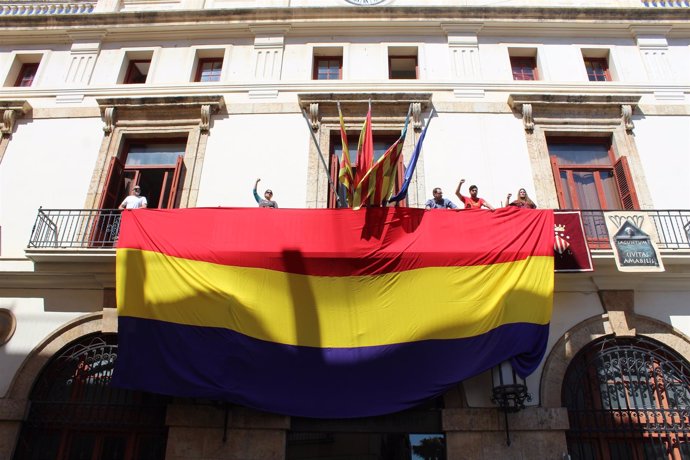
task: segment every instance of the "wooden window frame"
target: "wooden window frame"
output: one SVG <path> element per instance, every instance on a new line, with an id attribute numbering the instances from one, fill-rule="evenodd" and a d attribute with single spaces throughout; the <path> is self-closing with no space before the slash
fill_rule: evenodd
<path id="1" fill-rule="evenodd" d="M 338 80 L 342 80 L 343 70 L 343 56 L 327 56 L 315 55 L 313 59 L 313 67 L 312 80 L 335 80 L 337 79 L 331 78 L 322 79 L 318 78 L 318 69 L 319 71 L 318 63 L 321 61 L 337 61 L 339 66 L 338 69 Z"/>
<path id="2" fill-rule="evenodd" d="M 201 78 L 203 71 L 203 65 L 209 63 L 214 63 L 212 64 L 220 63 L 220 72 L 217 80 L 208 80 L 203 82 L 216 82 L 221 80 L 222 74 L 222 69 L 224 58 L 222 57 L 208 57 L 204 58 L 199 58 L 197 64 L 197 68 L 194 82 L 202 82 Z M 212 67 L 211 71 L 213 72 L 214 70 Z"/>
<path id="3" fill-rule="evenodd" d="M 588 63 L 596 63 L 600 64 L 603 71 L 603 80 L 596 78 L 599 74 L 593 69 L 591 73 L 588 69 L 587 72 L 588 80 L 593 82 L 602 81 L 612 81 L 609 65 L 608 58 L 601 58 L 584 56 L 583 59 L 586 70 Z"/>
<path id="4" fill-rule="evenodd" d="M 392 72 L 393 72 L 392 67 L 392 61 L 398 59 L 414 59 L 415 63 L 415 77 L 412 79 L 419 79 L 419 74 L 418 55 L 390 55 L 389 53 L 388 60 L 388 67 L 389 73 L 388 77 L 392 80 L 408 80 L 411 78 L 397 78 L 393 77 Z"/>
<path id="5" fill-rule="evenodd" d="M 154 207 L 160 209 L 172 209 L 178 205 L 179 189 L 180 180 L 185 172 L 184 161 L 184 153 L 178 156 L 174 165 L 168 164 L 134 165 L 130 166 L 126 165 L 126 160 L 132 145 L 147 144 L 178 143 L 186 147 L 188 139 L 176 137 L 175 138 L 135 139 L 127 140 L 124 145 L 122 159 L 113 156 L 110 162 L 104 190 L 99 208 L 117 208 L 121 202 L 120 197 L 123 191 L 125 175 L 133 173 L 132 185 L 139 185 L 142 170 L 164 170 L 163 183 L 164 185 L 170 176 L 171 181 L 168 198 L 164 200 L 165 194 L 161 193 L 157 203 L 149 203 L 149 207 Z M 127 189 L 125 196 L 130 193 Z"/>
<path id="6" fill-rule="evenodd" d="M 39 65 L 39 63 L 23 63 L 19 71 L 18 76 L 15 82 L 14 87 L 31 87 L 35 79 Z M 30 78 L 26 77 L 30 74 Z M 26 84 L 27 78 L 28 80 L 28 84 Z"/>
<path id="7" fill-rule="evenodd" d="M 619 200 L 623 209 L 628 210 L 639 209 L 639 202 L 634 187 L 627 159 L 624 155 L 616 159 L 611 140 L 610 138 L 555 137 L 548 137 L 546 145 L 569 144 L 594 145 L 607 145 L 609 164 L 575 164 L 559 165 L 556 155 L 549 154 L 560 207 L 566 208 L 565 194 L 561 182 L 561 173 L 566 171 L 566 179 L 573 209 L 582 209 L 577 194 L 577 189 L 573 176 L 573 172 L 609 172 L 613 175 Z M 595 185 L 599 201 L 602 205 L 601 210 L 607 210 L 616 209 L 608 205 L 605 192 L 599 174 L 594 174 Z"/>
<path id="8" fill-rule="evenodd" d="M 514 81 L 536 81 L 540 79 L 536 56 L 510 56 L 511 71 L 512 75 Z M 532 70 L 531 78 L 516 78 L 517 75 L 525 76 L 528 75 L 521 71 L 518 75 L 516 72 L 515 67 L 519 67 L 530 67 Z"/>
<path id="9" fill-rule="evenodd" d="M 137 82 L 129 81 L 132 79 L 134 71 L 141 73 L 135 68 L 136 64 L 148 62 L 150 66 L 152 59 L 131 59 L 128 61 L 128 65 L 125 77 L 123 80 L 123 84 L 145 84 L 148 79 L 149 74 L 148 72 L 145 76 L 144 82 Z"/>

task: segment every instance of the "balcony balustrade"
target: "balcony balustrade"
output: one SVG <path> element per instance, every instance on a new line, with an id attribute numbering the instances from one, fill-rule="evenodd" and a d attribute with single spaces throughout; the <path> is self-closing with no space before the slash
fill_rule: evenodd
<path id="1" fill-rule="evenodd" d="M 47 209 L 39 208 L 30 239 L 28 248 L 107 248 L 115 246 L 119 232 L 121 213 L 120 209 Z"/>
<path id="2" fill-rule="evenodd" d="M 28 246 L 30 248 L 110 248 L 116 245 L 120 224 L 120 209 L 47 209 L 39 208 Z M 655 241 L 660 250 L 683 249 L 690 249 L 690 210 L 646 210 L 637 212 L 652 221 L 656 230 Z M 593 249 L 610 249 L 609 234 L 606 226 L 604 213 L 600 210 L 581 210 L 582 219 L 589 246 Z"/>
<path id="3" fill-rule="evenodd" d="M 97 2 L 93 1 L 76 0 L 68 1 L 12 0 L 14 1 L 3 1 L 0 5 L 0 16 L 26 16 L 49 15 L 88 14 L 93 12 Z"/>

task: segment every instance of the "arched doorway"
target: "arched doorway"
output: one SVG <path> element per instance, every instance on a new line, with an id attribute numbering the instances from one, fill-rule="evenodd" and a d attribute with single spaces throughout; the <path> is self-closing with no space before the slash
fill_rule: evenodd
<path id="1" fill-rule="evenodd" d="M 167 434 L 165 415 L 168 398 L 163 396 L 125 390 L 109 387 L 117 354 L 117 335 L 96 333 L 88 335 L 64 347 L 50 360 L 36 380 L 30 396 L 29 414 L 23 426 L 15 452 L 15 460 L 45 460 L 49 459 L 94 460 L 164 459 Z"/>
<path id="2" fill-rule="evenodd" d="M 659 342 L 643 336 L 626 338 L 607 336 L 594 341 L 580 351 L 571 362 L 566 372 L 562 388 L 562 400 L 569 413 L 570 429 L 567 433 L 568 449 L 572 459 L 648 459 L 661 460 L 690 459 L 690 366 L 680 355 Z"/>

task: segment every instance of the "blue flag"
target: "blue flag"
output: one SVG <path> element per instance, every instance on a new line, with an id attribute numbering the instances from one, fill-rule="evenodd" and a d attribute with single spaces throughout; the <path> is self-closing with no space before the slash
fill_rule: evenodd
<path id="1" fill-rule="evenodd" d="M 420 154 L 421 152 L 423 142 L 434 112 L 432 108 L 429 119 L 423 131 L 422 132 L 409 163 L 406 169 L 403 183 L 399 193 L 387 200 L 390 202 L 397 202 L 405 198 Z"/>

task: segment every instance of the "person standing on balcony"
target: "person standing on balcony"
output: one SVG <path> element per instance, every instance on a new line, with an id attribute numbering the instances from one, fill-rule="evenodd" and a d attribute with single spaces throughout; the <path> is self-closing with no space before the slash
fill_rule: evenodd
<path id="1" fill-rule="evenodd" d="M 487 201 L 482 198 L 478 198 L 478 187 L 475 185 L 471 185 L 469 189 L 470 191 L 470 195 L 469 197 L 462 195 L 461 188 L 465 181 L 465 179 L 461 179 L 458 186 L 456 190 L 456 195 L 464 204 L 466 209 L 480 209 L 484 207 L 494 212 L 494 209 Z"/>
<path id="2" fill-rule="evenodd" d="M 525 189 L 521 188 L 518 192 L 518 198 L 511 202 L 510 199 L 512 194 L 508 193 L 506 200 L 506 206 L 512 206 L 521 208 L 536 209 L 537 207 L 535 203 L 529 198 Z"/>
<path id="3" fill-rule="evenodd" d="M 147 208 L 147 200 L 145 196 L 141 196 L 141 189 L 139 185 L 135 185 L 132 189 L 130 195 L 126 197 L 120 205 L 118 209 L 132 209 Z"/>
<path id="4" fill-rule="evenodd" d="M 272 190 L 268 189 L 264 192 L 264 197 L 263 199 L 258 195 L 257 190 L 258 184 L 261 179 L 257 177 L 253 190 L 253 194 L 256 201 L 260 207 L 265 208 L 263 207 L 270 208 L 278 208 L 277 201 L 272 200 L 273 194 Z"/>
<path id="5" fill-rule="evenodd" d="M 425 205 L 425 210 L 436 209 L 458 209 L 458 207 L 451 201 L 447 199 L 443 198 L 442 188 L 437 187 L 433 189 L 433 198 L 428 200 Z"/>

